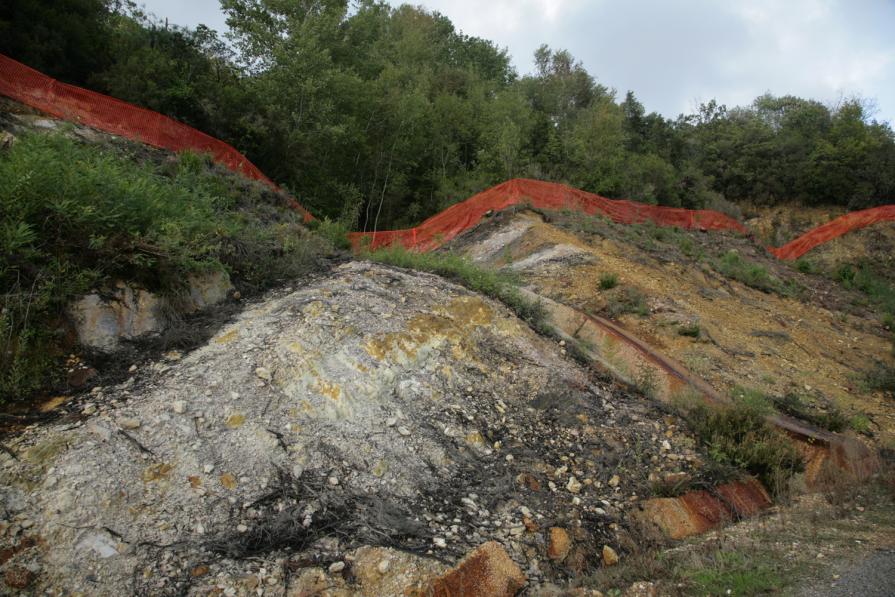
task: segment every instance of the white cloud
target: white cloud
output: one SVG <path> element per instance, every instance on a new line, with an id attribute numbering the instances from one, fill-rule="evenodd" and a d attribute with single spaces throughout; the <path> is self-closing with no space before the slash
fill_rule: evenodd
<path id="1" fill-rule="evenodd" d="M 671 117 L 692 109 L 694 100 L 715 99 L 728 105 L 745 104 L 766 91 L 778 94 L 792 94 L 833 102 L 844 93 L 876 98 L 881 119 L 895 120 L 895 2 L 875 0 L 676 0 L 627 0 L 623 2 L 600 0 L 410 0 L 446 15 L 465 33 L 492 40 L 499 46 L 508 48 L 520 73 L 531 71 L 533 51 L 542 43 L 570 50 L 601 83 L 622 91 L 633 89 L 646 107 Z M 200 21 L 220 28 L 224 24 L 215 0 L 144 0 L 150 10 L 179 24 L 194 25 Z M 396 6 L 401 0 L 388 0 Z"/>

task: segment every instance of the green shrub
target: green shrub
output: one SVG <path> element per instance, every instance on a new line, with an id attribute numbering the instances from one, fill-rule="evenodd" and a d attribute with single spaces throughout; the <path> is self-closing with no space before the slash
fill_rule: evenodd
<path id="1" fill-rule="evenodd" d="M 611 318 L 617 318 L 622 315 L 632 313 L 644 317 L 649 315 L 649 308 L 646 301 L 646 297 L 639 289 L 627 287 L 622 289 L 619 293 L 608 302 L 606 309 L 607 314 Z"/>
<path id="2" fill-rule="evenodd" d="M 835 277 L 845 288 L 858 291 L 866 295 L 873 303 L 881 308 L 884 317 L 888 315 L 890 323 L 895 315 L 895 286 L 884 277 L 877 273 L 873 266 L 866 262 L 861 262 L 855 266 L 846 264 L 840 267 L 835 273 Z"/>
<path id="3" fill-rule="evenodd" d="M 678 328 L 678 334 L 682 336 L 695 338 L 699 338 L 701 334 L 701 328 L 699 324 L 694 322 L 689 324 L 683 325 Z"/>
<path id="4" fill-rule="evenodd" d="M 802 258 L 796 261 L 796 268 L 799 272 L 807 274 L 814 274 L 818 272 L 818 269 L 815 263 L 805 258 Z"/>
<path id="5" fill-rule="evenodd" d="M 66 304 L 75 296 L 120 279 L 163 293 L 177 293 L 187 273 L 224 268 L 242 290 L 260 289 L 309 269 L 323 246 L 302 227 L 299 216 L 285 207 L 285 199 L 260 185 L 212 167 L 208 157 L 188 152 L 162 163 L 136 162 L 111 149 L 81 143 L 62 135 L 27 134 L 0 156 L 0 286 L 0 330 L 0 401 L 26 395 L 45 384 L 51 372 L 50 347 L 59 344 L 56 329 Z"/>
<path id="6" fill-rule="evenodd" d="M 307 226 L 312 230 L 330 242 L 334 247 L 345 250 L 351 250 L 351 243 L 348 237 L 348 233 L 352 231 L 343 223 L 337 220 L 333 220 L 326 218 L 312 220 Z"/>
<path id="7" fill-rule="evenodd" d="M 785 580 L 771 561 L 765 561 L 736 552 L 719 550 L 709 561 L 703 562 L 698 569 L 682 570 L 681 575 L 693 585 L 696 595 L 755 595 L 773 593 L 785 584 Z"/>
<path id="8" fill-rule="evenodd" d="M 801 456 L 790 440 L 766 421 L 767 410 L 755 403 L 741 401 L 726 406 L 710 407 L 703 404 L 682 406 L 683 414 L 695 434 L 706 448 L 710 458 L 719 464 L 747 471 L 761 480 L 769 490 L 775 493 L 781 493 L 791 475 L 802 470 L 804 466 Z"/>
<path id="9" fill-rule="evenodd" d="M 870 391 L 879 391 L 895 399 L 895 367 L 890 365 L 878 364 L 876 368 L 865 374 L 863 386 Z"/>
<path id="10" fill-rule="evenodd" d="M 821 428 L 837 433 L 846 429 L 849 425 L 849 420 L 836 406 L 829 406 L 825 410 L 808 404 L 798 395 L 790 392 L 783 396 L 773 400 L 774 404 L 780 412 L 801 419 Z"/>
<path id="11" fill-rule="evenodd" d="M 882 316 L 881 321 L 883 327 L 890 331 L 895 330 L 895 314 L 891 313 L 886 313 Z"/>
<path id="12" fill-rule="evenodd" d="M 861 433 L 866 435 L 870 435 L 870 419 L 863 415 L 854 415 L 849 421 L 849 427 L 857 433 Z"/>
<path id="13" fill-rule="evenodd" d="M 363 257 L 372 261 L 409 269 L 433 273 L 457 282 L 469 289 L 503 302 L 520 317 L 541 333 L 548 333 L 546 326 L 546 312 L 540 303 L 525 298 L 519 290 L 517 279 L 509 274 L 495 270 L 483 269 L 464 257 L 452 253 L 430 252 L 424 253 L 408 250 L 398 244 L 389 247 L 363 253 Z"/>
<path id="14" fill-rule="evenodd" d="M 724 254 L 716 263 L 716 269 L 726 277 L 739 281 L 748 286 L 767 292 L 781 292 L 783 288 L 780 280 L 773 276 L 762 266 L 744 259 L 737 251 L 731 250 Z"/>
<path id="15" fill-rule="evenodd" d="M 619 279 L 618 275 L 614 273 L 607 273 L 609 272 L 600 274 L 599 283 L 599 288 L 603 290 L 608 290 L 614 288 L 618 285 Z"/>

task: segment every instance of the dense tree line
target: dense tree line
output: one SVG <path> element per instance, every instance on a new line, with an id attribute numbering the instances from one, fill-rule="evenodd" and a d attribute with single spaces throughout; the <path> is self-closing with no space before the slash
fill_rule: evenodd
<path id="1" fill-rule="evenodd" d="M 717 206 L 726 201 L 833 203 L 855 208 L 895 201 L 895 135 L 887 124 L 874 121 L 862 101 L 847 99 L 834 106 L 790 96 L 760 96 L 748 107 L 727 108 L 711 100 L 694 113 L 671 119 L 647 111 L 631 91 L 622 98 L 593 78 L 568 52 L 542 46 L 534 55 L 534 73 L 520 77 L 511 66 L 509 55 L 491 42 L 459 33 L 445 16 L 409 6 L 393 7 L 371 0 L 222 0 L 230 29 L 224 38 L 208 28 L 185 29 L 160 22 L 125 0 L 11 0 L 0 7 L 0 51 L 52 75 L 166 113 L 233 144 L 274 179 L 290 188 L 313 211 L 366 229 L 410 225 L 490 185 L 518 176 L 555 180 L 604 195 L 689 207 Z"/>

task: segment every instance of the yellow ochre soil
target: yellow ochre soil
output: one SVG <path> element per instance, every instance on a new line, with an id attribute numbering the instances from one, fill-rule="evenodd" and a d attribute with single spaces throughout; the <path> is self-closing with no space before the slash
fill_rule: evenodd
<path id="1" fill-rule="evenodd" d="M 885 329 L 872 309 L 854 306 L 860 301 L 831 281 L 799 273 L 791 265 L 775 264 L 747 239 L 726 234 L 674 231 L 675 235 L 688 235 L 704 256 L 690 258 L 660 250 L 645 250 L 641 243 L 630 241 L 636 234 L 608 225 L 575 228 L 562 219 L 582 216 L 552 213 L 540 214 L 525 210 L 510 214 L 501 214 L 459 239 L 453 245 L 484 264 L 515 269 L 537 293 L 589 313 L 606 315 L 608 306 L 633 290 L 643 294 L 648 311 L 619 315 L 616 320 L 653 347 L 679 361 L 722 393 L 733 393 L 735 387 L 753 388 L 769 395 L 798 394 L 803 402 L 823 407 L 836 406 L 849 418 L 860 414 L 870 420 L 869 430 L 884 445 L 895 446 L 895 400 L 867 390 L 862 385 L 863 376 L 879 362 L 893 364 L 891 333 Z M 781 281 L 794 280 L 799 289 L 791 293 L 763 292 L 721 275 L 711 264 L 732 247 L 751 259 L 750 252 Z M 615 288 L 601 289 L 600 277 L 614 273 L 618 280 Z M 679 334 L 682 327 L 697 324 L 701 335 L 695 338 Z"/>

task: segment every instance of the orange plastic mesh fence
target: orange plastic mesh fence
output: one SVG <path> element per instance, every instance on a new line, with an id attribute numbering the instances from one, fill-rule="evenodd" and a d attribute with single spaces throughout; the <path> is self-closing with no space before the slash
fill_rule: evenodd
<path id="1" fill-rule="evenodd" d="M 244 156 L 228 144 L 156 112 L 138 107 L 105 95 L 59 82 L 0 53 L 0 93 L 55 117 L 84 125 L 150 145 L 174 151 L 192 150 L 211 154 L 216 161 L 245 176 L 262 182 L 278 190 L 277 186 Z M 294 208 L 301 212 L 307 222 L 313 216 L 292 199 Z"/>
<path id="2" fill-rule="evenodd" d="M 650 205 L 626 200 L 613 200 L 555 183 L 524 179 L 514 179 L 496 186 L 448 208 L 411 229 L 376 232 L 351 233 L 350 238 L 356 248 L 366 243 L 373 249 L 397 243 L 416 250 L 431 250 L 478 223 L 486 213 L 499 211 L 513 205 L 528 205 L 543 209 L 566 209 L 604 215 L 619 223 L 643 223 L 649 221 L 659 225 L 704 230 L 730 230 L 748 235 L 748 230 L 733 218 L 712 210 L 691 210 Z M 244 156 L 228 144 L 158 113 L 132 105 L 108 96 L 59 82 L 0 53 L 0 94 L 59 118 L 82 124 L 130 139 L 173 151 L 189 150 L 210 153 L 216 161 L 245 176 L 265 183 L 278 190 L 277 186 Z M 895 222 L 895 204 L 847 214 L 814 229 L 780 248 L 768 248 L 779 259 L 797 259 L 813 248 L 849 232 L 880 222 Z M 289 202 L 308 222 L 314 217 L 291 197 Z"/>
<path id="3" fill-rule="evenodd" d="M 653 222 L 659 225 L 704 230 L 731 230 L 746 234 L 747 230 L 742 224 L 730 217 L 715 211 L 664 207 L 623 200 L 612 200 L 560 184 L 527 179 L 513 179 L 480 193 L 433 216 L 414 228 L 402 230 L 350 234 L 352 242 L 356 247 L 365 244 L 374 249 L 398 242 L 408 249 L 429 250 L 453 238 L 463 231 L 477 224 L 486 213 L 499 211 L 513 205 L 529 205 L 536 208 L 559 210 L 565 209 L 606 216 L 616 222 L 627 224 Z"/>
<path id="4" fill-rule="evenodd" d="M 878 223 L 889 222 L 895 222 L 895 205 L 886 205 L 845 214 L 813 229 L 779 248 L 768 248 L 770 252 L 780 259 L 789 260 L 800 258 L 809 251 L 817 246 L 839 237 L 849 232 L 858 230 Z"/>

